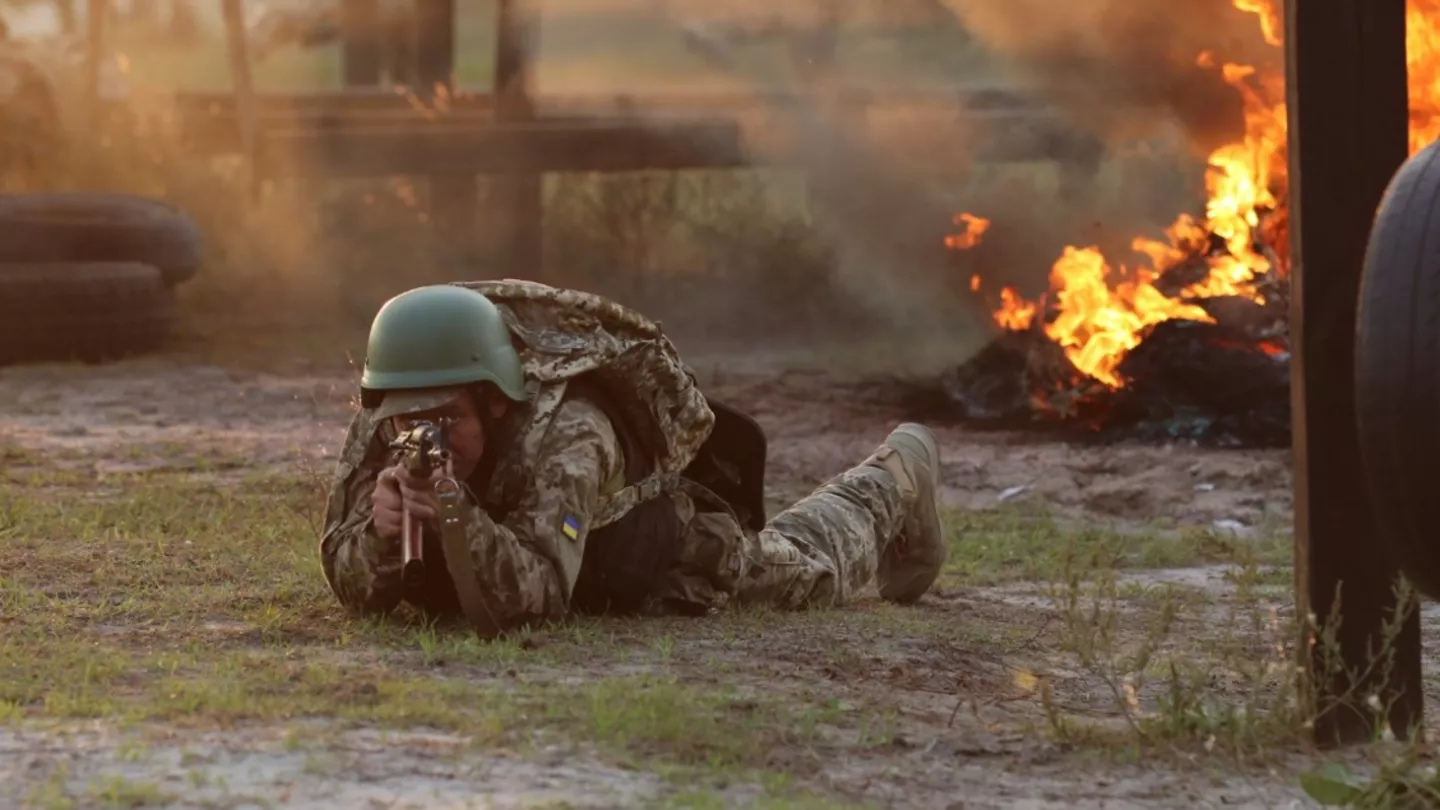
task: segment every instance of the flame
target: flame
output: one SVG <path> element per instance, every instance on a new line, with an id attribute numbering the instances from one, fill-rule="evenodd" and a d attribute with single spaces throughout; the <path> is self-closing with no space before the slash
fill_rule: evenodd
<path id="1" fill-rule="evenodd" d="M 953 217 L 953 223 L 958 226 L 963 226 L 961 233 L 945 236 L 945 244 L 947 248 L 958 250 L 964 250 L 972 248 L 980 244 L 981 238 L 990 225 L 990 220 L 968 213 L 959 213 Z"/>
<path id="2" fill-rule="evenodd" d="M 1218 66 L 1224 80 L 1237 90 L 1244 108 L 1245 136 L 1241 141 L 1221 147 L 1209 155 L 1206 179 L 1208 197 L 1203 220 L 1184 213 L 1165 231 L 1165 241 L 1137 237 L 1131 247 L 1147 261 L 1135 267 L 1112 266 L 1096 247 L 1068 247 L 1052 268 L 1050 279 L 1057 313 L 1045 327 L 1046 335 L 1063 347 L 1069 360 L 1079 371 L 1115 389 L 1125 384 L 1117 370 L 1126 353 L 1140 343 L 1145 328 L 1174 318 L 1211 322 L 1211 316 L 1192 300 L 1222 296 L 1242 296 L 1264 302 L 1254 285 L 1256 279 L 1272 270 L 1272 260 L 1257 243 L 1263 215 L 1278 206 L 1274 189 L 1285 177 L 1285 108 L 1283 102 L 1283 76 L 1276 81 L 1256 80 L 1254 68 L 1226 62 Z M 1163 272 L 1199 256 L 1209 272 L 1170 297 L 1154 285 Z M 1013 294 L 993 316 L 1003 326 L 1032 304 Z M 1196 57 L 1198 67 L 1215 69 L 1214 58 L 1207 52 Z"/>
<path id="3" fill-rule="evenodd" d="M 1038 310 L 1038 304 L 1024 299 L 1012 288 L 1005 287 L 1000 292 L 1002 303 L 1001 308 L 995 312 L 994 317 L 997 323 L 1006 330 L 1021 331 L 1029 329 Z"/>
<path id="4" fill-rule="evenodd" d="M 1113 270 L 1098 249 L 1068 247 L 1052 269 L 1051 279 L 1058 311 L 1057 316 L 1045 326 L 1045 334 L 1060 345 L 1077 369 L 1111 387 L 1120 387 L 1123 383 L 1115 369 L 1126 353 L 1140 343 L 1142 331 L 1151 325 L 1174 318 L 1208 321 L 1213 320 L 1203 308 L 1167 296 L 1152 284 L 1159 273 L 1145 268 Z M 1107 280 L 1111 275 L 1126 279 L 1112 284 Z"/>
<path id="5" fill-rule="evenodd" d="M 1267 44 L 1278 47 L 1282 46 L 1283 19 L 1279 8 L 1270 0 L 1233 0 L 1234 7 L 1242 11 L 1259 15 L 1261 31 Z"/>
<path id="6" fill-rule="evenodd" d="M 1056 314 L 1043 328 L 1079 371 L 1114 389 L 1125 385 L 1118 368 L 1125 355 L 1140 342 L 1147 327 L 1176 318 L 1210 322 L 1214 319 L 1194 300 L 1222 296 L 1241 296 L 1264 302 L 1255 280 L 1273 270 L 1274 256 L 1262 247 L 1265 216 L 1279 207 L 1277 194 L 1285 185 L 1286 117 L 1283 76 L 1257 76 L 1254 67 L 1220 61 L 1208 50 L 1195 56 L 1197 68 L 1220 71 L 1221 78 L 1237 92 L 1244 112 L 1245 132 L 1241 140 L 1218 148 L 1208 156 L 1206 176 L 1207 200 L 1202 219 L 1182 213 L 1164 233 L 1164 240 L 1136 237 L 1131 247 L 1143 259 L 1132 267 L 1113 265 L 1096 247 L 1067 247 L 1049 274 Z M 1282 28 L 1279 13 L 1267 0 L 1233 0 L 1238 9 L 1257 14 L 1267 43 L 1279 45 Z M 993 319 L 1002 326 L 1032 317 L 1036 306 L 1007 288 Z M 1195 260 L 1205 272 L 1172 297 L 1154 285 L 1166 271 Z"/>
<path id="7" fill-rule="evenodd" d="M 1440 0 L 1408 0 L 1407 7 L 1406 49 L 1410 111 L 1409 124 L 1409 145 L 1411 155 L 1440 138 Z"/>
<path id="8" fill-rule="evenodd" d="M 1284 76 L 1280 73 L 1260 75 L 1253 66 L 1222 62 L 1210 51 L 1198 53 L 1194 62 L 1200 69 L 1215 70 L 1239 95 L 1246 129 L 1240 141 L 1220 147 L 1208 156 L 1206 176 L 1207 199 L 1201 219 L 1182 213 L 1166 231 L 1164 240 L 1136 237 L 1131 248 L 1145 259 L 1133 268 L 1112 264 L 1094 247 L 1068 247 L 1050 270 L 1054 315 L 1044 326 L 1044 333 L 1062 347 L 1072 364 L 1081 372 L 1114 389 L 1126 384 L 1117 370 L 1126 353 L 1141 342 L 1146 327 L 1175 318 L 1214 322 L 1208 312 L 1193 301 L 1220 296 L 1241 296 L 1265 302 L 1255 283 L 1268 273 L 1286 274 L 1288 213 L 1283 203 L 1288 183 Z M 1411 154 L 1440 137 L 1440 0 L 1409 0 L 1407 11 L 1407 51 Z M 1040 306 L 1007 287 L 992 317 L 1006 329 L 1029 329 Z M 1284 21 L 1274 0 L 1231 0 L 1235 8 L 1256 15 L 1266 43 L 1281 47 Z M 1199 262 L 1205 273 L 1170 297 L 1154 285 L 1165 272 L 1190 262 Z M 1283 346 L 1265 345 L 1262 350 L 1272 354 L 1284 353 Z"/>

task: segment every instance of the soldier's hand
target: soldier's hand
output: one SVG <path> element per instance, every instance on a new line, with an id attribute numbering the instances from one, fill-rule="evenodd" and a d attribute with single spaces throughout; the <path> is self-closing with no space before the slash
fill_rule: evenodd
<path id="1" fill-rule="evenodd" d="M 376 534 L 383 539 L 395 539 L 401 537 L 403 518 L 403 497 L 397 475 L 398 467 L 388 467 L 379 473 L 372 495 L 372 521 Z"/>
<path id="2" fill-rule="evenodd" d="M 435 473 L 425 479 L 414 475 L 402 466 L 396 468 L 395 480 L 397 481 L 404 505 L 409 508 L 411 515 L 420 520 L 428 520 L 437 516 L 439 511 L 439 503 L 434 492 Z"/>

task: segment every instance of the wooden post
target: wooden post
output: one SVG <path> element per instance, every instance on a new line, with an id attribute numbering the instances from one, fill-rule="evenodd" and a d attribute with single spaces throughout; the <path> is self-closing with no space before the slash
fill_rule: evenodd
<path id="1" fill-rule="evenodd" d="M 1314 726 L 1317 744 L 1368 741 L 1382 719 L 1364 705 L 1372 694 L 1389 707 L 1388 723 L 1398 738 L 1406 736 L 1421 720 L 1423 703 L 1418 610 L 1411 610 L 1392 649 L 1395 657 L 1388 674 L 1372 667 L 1383 623 L 1397 610 L 1393 589 L 1399 570 L 1386 562 L 1375 541 L 1377 526 L 1361 475 L 1354 400 L 1353 355 L 1359 281 L 1371 219 L 1386 185 L 1407 154 L 1407 99 L 1405 53 L 1405 0 L 1335 0 L 1323 3 L 1286 2 L 1287 71 L 1293 296 L 1291 331 L 1297 604 L 1300 616 L 1313 615 L 1324 628 L 1340 587 L 1338 646 L 1346 670 L 1365 674 L 1360 681 L 1320 670 L 1321 646 L 1300 653 L 1308 667 L 1307 690 L 1322 714 Z"/>
<path id="2" fill-rule="evenodd" d="M 493 200 L 488 212 L 500 233 L 511 274 L 522 278 L 543 279 L 543 175 L 536 173 L 509 173 L 493 178 Z M 497 0 L 496 39 L 494 85 L 496 121 L 502 124 L 533 121 L 535 113 L 531 90 L 532 22 L 519 0 Z"/>
<path id="3" fill-rule="evenodd" d="M 106 25 L 110 10 L 110 0 L 90 0 L 87 13 L 87 34 L 84 85 L 85 118 L 90 121 L 92 127 L 98 125 L 100 116 L 100 78 L 101 66 L 106 57 Z"/>
<path id="4" fill-rule="evenodd" d="M 340 0 L 339 16 L 341 33 L 342 71 L 342 82 L 347 87 L 362 87 L 379 85 L 381 76 L 382 58 L 379 0 Z"/>
<path id="5" fill-rule="evenodd" d="M 821 18 L 817 20 L 814 29 L 798 33 L 790 32 L 788 43 L 791 65 L 795 68 L 805 99 L 802 103 L 810 106 L 808 114 L 848 131 L 864 126 L 867 119 L 867 105 L 847 105 L 842 102 L 837 67 L 841 15 L 838 0 L 825 0 L 821 7 Z M 816 189 L 825 185 L 823 176 L 838 159 L 834 149 L 826 149 L 827 140 L 806 145 L 818 151 L 810 171 L 805 172 L 803 179 L 806 206 L 821 232 L 843 226 L 838 222 L 818 223 L 828 215 L 824 203 L 816 204 L 817 197 L 823 200 L 824 192 Z"/>
<path id="6" fill-rule="evenodd" d="M 427 99 L 433 99 L 438 95 L 445 95 L 453 92 L 456 49 L 455 28 L 456 0 L 415 0 L 414 23 L 417 92 Z"/>
<path id="7" fill-rule="evenodd" d="M 239 129 L 242 152 L 249 168 L 252 199 L 258 199 L 260 188 L 256 149 L 257 139 L 257 114 L 248 51 L 248 46 L 241 0 L 222 0 L 222 15 L 226 31 L 228 61 L 230 67 L 237 122 Z"/>
<path id="8" fill-rule="evenodd" d="M 415 92 L 425 104 L 440 106 L 454 94 L 455 86 L 456 20 L 456 0 L 415 0 Z M 474 227 L 478 202 L 477 180 L 474 175 L 456 175 L 452 172 L 429 177 L 430 211 L 436 226 L 443 229 L 464 231 Z"/>

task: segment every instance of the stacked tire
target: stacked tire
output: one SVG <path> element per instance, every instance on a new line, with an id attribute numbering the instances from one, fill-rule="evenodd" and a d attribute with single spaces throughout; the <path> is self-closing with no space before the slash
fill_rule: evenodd
<path id="1" fill-rule="evenodd" d="M 127 195 L 90 193 L 0 195 L 0 364 L 64 361 L 104 362 L 160 349 L 171 334 L 175 318 L 175 287 L 196 275 L 202 260 L 201 240 L 194 222 L 179 209 L 161 202 Z"/>

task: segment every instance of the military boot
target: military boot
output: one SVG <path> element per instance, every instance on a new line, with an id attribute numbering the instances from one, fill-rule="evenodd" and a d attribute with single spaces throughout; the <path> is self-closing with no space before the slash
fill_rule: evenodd
<path id="1" fill-rule="evenodd" d="M 922 424 L 904 423 L 893 430 L 873 457 L 873 462 L 891 473 L 899 485 L 907 511 L 899 534 L 879 550 L 877 581 L 880 596 L 890 602 L 913 603 L 932 586 L 947 558 L 947 548 L 939 515 L 937 486 L 940 467 L 939 447 L 933 433 Z"/>

